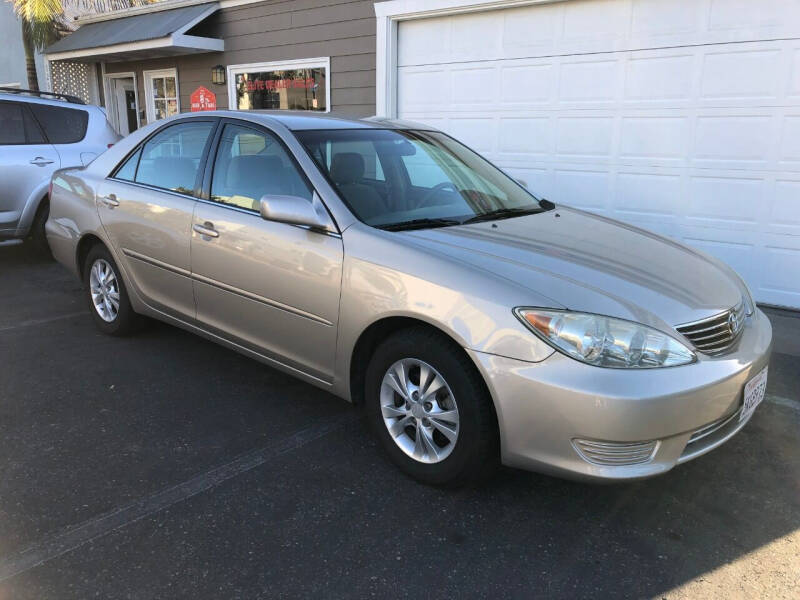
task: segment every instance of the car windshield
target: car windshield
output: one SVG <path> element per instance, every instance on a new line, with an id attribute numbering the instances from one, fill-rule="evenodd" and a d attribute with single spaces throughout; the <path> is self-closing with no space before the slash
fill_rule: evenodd
<path id="1" fill-rule="evenodd" d="M 375 227 L 395 230 L 446 226 L 544 211 L 542 203 L 510 177 L 464 145 L 439 132 L 407 130 L 371 129 L 343 130 L 317 130 L 295 132 L 298 138 L 356 216 L 365 223 Z"/>

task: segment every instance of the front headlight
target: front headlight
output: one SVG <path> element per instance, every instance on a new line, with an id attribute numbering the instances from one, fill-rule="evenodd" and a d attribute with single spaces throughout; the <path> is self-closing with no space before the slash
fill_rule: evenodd
<path id="1" fill-rule="evenodd" d="M 650 368 L 675 366 L 694 362 L 696 357 L 693 352 L 680 342 L 665 333 L 637 323 L 599 315 L 566 311 L 534 308 L 516 308 L 514 313 L 528 328 L 552 346 L 571 357 L 591 365 L 616 368 Z"/>

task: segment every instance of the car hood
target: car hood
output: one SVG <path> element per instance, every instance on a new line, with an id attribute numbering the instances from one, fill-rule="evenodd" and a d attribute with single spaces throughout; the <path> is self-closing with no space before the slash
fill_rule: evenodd
<path id="1" fill-rule="evenodd" d="M 742 300 L 742 292 L 734 278 L 705 256 L 681 244 L 635 227 L 577 210 L 560 206 L 555 210 L 514 218 L 474 224 L 404 232 L 410 239 L 431 251 L 444 254 L 530 290 L 538 297 L 544 296 L 553 300 L 551 306 L 618 317 L 661 327 L 694 321 L 731 308 Z"/>

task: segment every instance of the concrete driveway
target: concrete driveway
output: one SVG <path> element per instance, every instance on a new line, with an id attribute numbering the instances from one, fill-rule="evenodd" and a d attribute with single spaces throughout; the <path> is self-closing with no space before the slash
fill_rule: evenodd
<path id="1" fill-rule="evenodd" d="M 416 484 L 390 465 L 369 434 L 359 411 L 337 398 L 178 329 L 154 323 L 135 337 L 116 340 L 95 331 L 78 284 L 57 264 L 36 258 L 23 246 L 0 247 L 0 599 L 90 598 L 423 597 L 491 596 L 496 597 L 800 597 L 800 317 L 791 313 L 771 312 L 777 340 L 766 399 L 748 426 L 728 444 L 659 478 L 634 484 L 594 486 L 505 469 L 485 488 L 444 491 Z"/>

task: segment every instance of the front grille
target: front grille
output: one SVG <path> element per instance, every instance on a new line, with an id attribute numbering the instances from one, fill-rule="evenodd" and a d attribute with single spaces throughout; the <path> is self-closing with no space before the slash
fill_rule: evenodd
<path id="1" fill-rule="evenodd" d="M 743 330 L 746 317 L 743 301 L 737 306 L 724 312 L 702 320 L 677 326 L 676 329 L 690 341 L 699 351 L 709 354 L 718 354 L 732 347 Z"/>
<path id="2" fill-rule="evenodd" d="M 613 442 L 576 439 L 572 440 L 574 446 L 583 459 L 590 463 L 607 466 L 619 466 L 634 465 L 649 462 L 652 458 L 658 445 L 658 441 L 630 442 Z"/>

